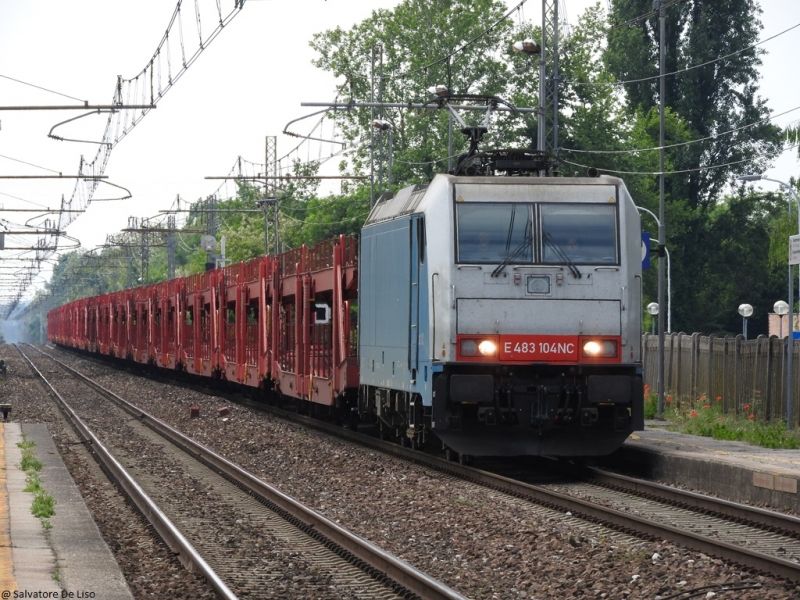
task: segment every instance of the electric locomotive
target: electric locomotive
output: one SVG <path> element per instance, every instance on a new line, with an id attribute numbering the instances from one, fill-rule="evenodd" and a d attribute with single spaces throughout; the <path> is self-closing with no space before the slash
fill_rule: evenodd
<path id="1" fill-rule="evenodd" d="M 614 177 L 537 177 L 535 157 L 500 154 L 482 155 L 483 168 L 458 169 L 459 175 L 439 174 L 429 184 L 409 187 L 377 201 L 362 230 L 359 266 L 359 370 L 358 413 L 364 418 L 377 418 L 381 425 L 421 446 L 432 432 L 448 450 L 464 457 L 482 455 L 598 456 L 615 451 L 633 431 L 644 429 L 641 339 L 641 228 L 639 214 L 622 180 Z"/>

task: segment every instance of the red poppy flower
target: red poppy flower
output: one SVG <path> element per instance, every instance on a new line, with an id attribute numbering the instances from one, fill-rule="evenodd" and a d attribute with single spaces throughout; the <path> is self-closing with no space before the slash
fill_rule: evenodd
<path id="1" fill-rule="evenodd" d="M 755 418 L 755 415 L 751 413 L 749 416 L 749 419 L 752 420 Z"/>
<path id="2" fill-rule="evenodd" d="M 697 412 L 693 410 L 692 410 L 690 415 L 693 419 L 694 418 L 697 416 Z"/>
<path id="3" fill-rule="evenodd" d="M 750 407 L 748 406 L 750 405 L 744 405 L 743 408 L 744 411 L 748 411 Z"/>
<path id="4" fill-rule="evenodd" d="M 722 400 L 722 397 L 721 396 L 717 396 L 716 399 L 717 403 L 718 402 Z"/>

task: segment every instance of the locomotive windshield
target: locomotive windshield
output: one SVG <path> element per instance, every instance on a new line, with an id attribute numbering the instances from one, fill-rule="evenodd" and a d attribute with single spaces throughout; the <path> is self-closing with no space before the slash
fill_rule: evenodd
<path id="1" fill-rule="evenodd" d="M 618 263 L 616 205 L 587 203 L 562 204 L 544 203 L 538 204 L 516 203 L 457 203 L 456 208 L 458 262 L 486 264 L 508 263 L 519 264 L 562 264 L 569 262 L 588 264 L 614 264 Z"/>
<path id="2" fill-rule="evenodd" d="M 523 204 L 494 204 L 472 203 L 457 206 L 459 262 L 484 263 L 498 263 L 505 260 L 510 253 L 519 248 L 516 262 L 532 262 L 532 249 L 530 244 L 523 244 L 531 229 L 531 206 Z"/>
<path id="3" fill-rule="evenodd" d="M 541 216 L 542 236 L 548 236 L 556 244 L 571 261 L 581 263 L 592 263 L 613 264 L 617 263 L 616 218 L 614 205 L 585 204 L 559 205 L 540 205 Z M 552 245 L 548 244 L 543 248 L 542 263 L 557 264 L 564 262 Z"/>

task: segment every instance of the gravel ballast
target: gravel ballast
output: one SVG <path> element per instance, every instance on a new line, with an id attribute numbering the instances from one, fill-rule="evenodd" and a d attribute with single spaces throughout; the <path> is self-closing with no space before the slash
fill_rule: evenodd
<path id="1" fill-rule="evenodd" d="M 114 370 L 61 351 L 48 350 L 89 377 L 287 493 L 471 598 L 662 598 L 671 597 L 740 598 L 788 598 L 800 595 L 799 589 L 771 577 L 756 575 L 708 556 L 661 541 L 643 541 L 593 525 L 568 514 L 559 513 L 325 435 L 231 403 L 223 399 Z M 58 428 L 51 401 L 28 373 L 15 351 L 6 346 L 5 355 L 12 368 L 14 410 L 9 417 L 16 422 L 47 422 L 71 472 L 73 463 L 67 434 Z M 114 541 L 122 522 L 119 516 L 103 516 L 107 504 L 92 497 L 104 484 L 95 477 L 88 486 L 79 483 L 89 469 L 79 466 L 73 474 L 127 576 L 137 578 L 136 571 L 123 565 L 129 558 L 124 542 Z M 725 585 L 763 585 L 762 589 L 725 591 Z M 191 405 L 200 406 L 200 418 L 189 418 Z M 222 407 L 229 408 L 226 416 L 218 416 Z"/>

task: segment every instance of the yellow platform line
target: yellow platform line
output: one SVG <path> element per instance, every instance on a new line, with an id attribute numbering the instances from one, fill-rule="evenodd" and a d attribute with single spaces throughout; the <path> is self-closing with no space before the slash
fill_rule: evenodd
<path id="1" fill-rule="evenodd" d="M 0 589 L 4 590 L 13 591 L 18 589 L 14 574 L 10 533 L 10 521 L 5 456 L 4 425 L 0 422 Z"/>

